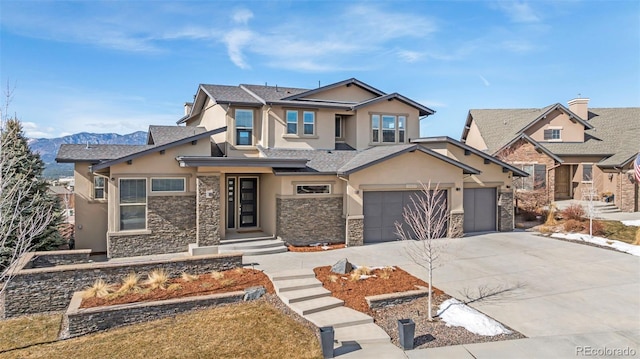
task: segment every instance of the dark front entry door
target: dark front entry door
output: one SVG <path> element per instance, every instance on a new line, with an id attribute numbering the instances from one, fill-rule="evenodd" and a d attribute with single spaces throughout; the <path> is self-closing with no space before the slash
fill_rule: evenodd
<path id="1" fill-rule="evenodd" d="M 566 165 L 562 165 L 555 169 L 555 199 L 567 199 L 571 198 L 570 187 L 570 166 Z"/>
<path id="2" fill-rule="evenodd" d="M 257 226 L 257 178 L 239 178 L 239 227 L 253 227 Z"/>

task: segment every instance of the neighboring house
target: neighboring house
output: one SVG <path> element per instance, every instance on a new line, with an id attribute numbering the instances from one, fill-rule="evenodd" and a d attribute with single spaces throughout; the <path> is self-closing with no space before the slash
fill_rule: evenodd
<path id="1" fill-rule="evenodd" d="M 463 232 L 513 230 L 513 202 L 512 176 L 527 176 L 521 170 L 450 138 L 419 138 L 419 121 L 435 111 L 397 93 L 387 94 L 354 78 L 312 90 L 256 85 L 225 86 L 219 85 L 199 85 L 193 102 L 185 105 L 185 116 L 177 122 L 181 126 L 149 126 L 148 144 L 139 146 L 98 145 L 62 145 L 57 156 L 57 162 L 75 162 L 76 220 L 76 248 L 90 248 L 117 257 L 191 251 L 198 252 L 214 251 L 221 242 L 239 233 L 263 232 L 295 245 L 303 245 L 320 242 L 345 243 L 350 246 L 373 242 L 396 240 L 394 222 L 402 219 L 402 210 L 418 192 L 420 182 L 437 184 L 447 192 L 445 205 L 452 216 L 448 226 L 448 236 L 460 236 Z"/>
<path id="2" fill-rule="evenodd" d="M 54 185 L 49 187 L 48 191 L 57 197 L 60 203 L 61 208 L 64 212 L 64 216 L 65 222 L 69 223 L 73 223 L 74 215 L 74 209 L 75 205 L 74 200 L 74 196 L 73 192 L 64 186 L 60 186 Z"/>
<path id="3" fill-rule="evenodd" d="M 606 198 L 610 201 L 612 194 L 615 206 L 626 212 L 638 211 L 638 185 L 633 178 L 633 161 L 638 153 L 638 142 L 640 138 L 640 108 L 588 108 L 588 99 L 579 98 L 569 101 L 569 108 L 558 103 L 539 109 L 514 109 L 470 110 L 461 140 L 468 145 L 496 156 L 529 173 L 530 177 L 523 179 L 519 186 L 521 190 L 544 189 L 547 193 L 549 201 L 572 199 L 582 200 Z"/>

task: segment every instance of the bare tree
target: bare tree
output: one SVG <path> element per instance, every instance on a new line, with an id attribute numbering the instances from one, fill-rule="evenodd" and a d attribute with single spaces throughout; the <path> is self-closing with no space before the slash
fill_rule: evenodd
<path id="1" fill-rule="evenodd" d="M 411 196 L 412 203 L 403 209 L 403 223 L 395 222 L 396 233 L 401 240 L 410 241 L 407 247 L 407 255 L 416 263 L 428 271 L 428 308 L 427 313 L 429 322 L 433 320 L 432 309 L 432 289 L 433 271 L 440 257 L 444 240 L 437 240 L 447 235 L 448 225 L 450 217 L 446 199 L 446 190 L 440 190 L 437 184 L 432 188 L 431 181 L 427 184 L 421 183 L 422 188 L 418 196 Z"/>
<path id="2" fill-rule="evenodd" d="M 13 170 L 30 160 L 27 154 L 11 151 L 11 145 L 4 135 L 9 129 L 8 122 L 12 120 L 8 115 L 8 107 L 12 97 L 12 89 L 7 85 L 5 96 L 5 102 L 0 110 L 0 162 L 0 258 L 5 265 L 0 266 L 0 294 L 2 294 L 15 274 L 18 267 L 18 259 L 34 247 L 34 238 L 45 232 L 52 222 L 54 215 L 54 204 L 48 201 L 43 201 L 41 196 L 33 194 L 32 189 L 39 184 L 28 176 L 24 176 Z"/>

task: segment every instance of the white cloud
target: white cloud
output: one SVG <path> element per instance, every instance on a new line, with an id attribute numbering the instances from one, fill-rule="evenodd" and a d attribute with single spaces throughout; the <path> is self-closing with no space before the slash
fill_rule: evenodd
<path id="1" fill-rule="evenodd" d="M 503 48 L 511 52 L 518 53 L 524 53 L 529 52 L 535 49 L 535 48 L 529 41 L 525 40 L 509 40 L 502 42 L 502 48 Z"/>
<path id="2" fill-rule="evenodd" d="M 55 129 L 52 127 L 40 128 L 37 123 L 31 122 L 21 122 L 26 137 L 34 139 L 37 138 L 46 138 L 55 137 Z"/>
<path id="3" fill-rule="evenodd" d="M 480 78 L 486 87 L 489 87 L 491 84 L 490 83 L 484 76 L 480 75 L 479 76 Z"/>
<path id="4" fill-rule="evenodd" d="M 406 50 L 402 50 L 397 53 L 397 54 L 402 60 L 409 63 L 413 63 L 423 58 L 423 54 L 419 52 L 415 51 Z"/>
<path id="5" fill-rule="evenodd" d="M 243 49 L 249 42 L 253 38 L 253 33 L 248 30 L 239 30 L 233 30 L 224 36 L 224 42 L 226 43 L 227 47 L 228 54 L 232 62 L 237 66 L 242 69 L 246 69 L 250 68 L 249 64 L 247 63 L 243 54 Z"/>
<path id="6" fill-rule="evenodd" d="M 536 12 L 530 5 L 529 3 L 521 1 L 500 1 L 495 4 L 496 7 L 502 11 L 509 17 L 510 21 L 520 23 L 533 23 L 541 21 L 540 16 Z"/>
<path id="7" fill-rule="evenodd" d="M 234 12 L 232 16 L 232 20 L 236 23 L 241 24 L 247 24 L 249 20 L 253 18 L 254 14 L 250 10 L 246 9 L 239 9 Z"/>

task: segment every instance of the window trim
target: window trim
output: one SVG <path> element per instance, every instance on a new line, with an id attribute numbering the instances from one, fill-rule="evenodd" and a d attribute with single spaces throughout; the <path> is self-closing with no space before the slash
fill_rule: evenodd
<path id="1" fill-rule="evenodd" d="M 118 219 L 117 224 L 118 228 L 118 232 L 125 232 L 148 231 L 148 205 L 149 189 L 148 191 L 149 182 L 146 177 L 123 177 L 118 179 Z M 121 224 L 122 220 L 121 215 L 121 206 L 141 206 L 143 203 L 129 203 L 123 204 L 121 201 L 121 185 L 123 180 L 145 180 L 145 200 L 144 204 L 145 208 L 145 224 L 144 228 L 132 229 L 124 229 L 123 231 Z"/>
<path id="2" fill-rule="evenodd" d="M 593 163 L 582 163 L 582 176 L 581 183 L 593 183 Z M 586 179 L 585 181 L 585 166 L 589 166 L 590 168 L 591 175 L 591 179 Z"/>
<path id="3" fill-rule="evenodd" d="M 335 115 L 334 118 L 334 124 L 336 124 L 335 128 L 334 129 L 334 134 L 338 132 L 338 136 L 334 136 L 336 140 L 343 140 L 344 138 L 344 117 L 341 115 Z"/>
<path id="4" fill-rule="evenodd" d="M 562 141 L 562 128 L 554 128 L 550 127 L 548 128 L 543 130 L 543 140 L 546 141 L 553 142 Z M 548 139 L 546 135 L 548 133 L 549 133 L 549 137 Z M 553 135 L 557 133 L 557 138 Z"/>
<path id="5" fill-rule="evenodd" d="M 302 113 L 303 114 L 302 119 L 302 136 L 315 136 L 316 134 L 316 113 L 315 111 L 303 110 Z M 305 121 L 307 120 L 306 115 L 308 114 L 312 115 L 312 119 L 311 117 L 312 122 L 309 124 Z M 312 129 L 311 133 L 306 133 L 306 129 L 307 125 L 311 125 Z"/>
<path id="6" fill-rule="evenodd" d="M 317 138 L 317 111 L 312 109 L 285 109 L 285 118 L 284 122 L 285 126 L 284 132 L 282 136 L 284 138 Z M 313 133 L 309 134 L 305 134 L 305 125 L 310 125 L 307 123 L 305 123 L 305 114 L 309 113 L 313 115 L 313 121 L 311 124 L 313 127 Z M 293 124 L 293 122 L 289 122 L 288 113 L 296 113 L 296 133 L 290 133 L 288 127 L 289 124 Z"/>
<path id="7" fill-rule="evenodd" d="M 251 147 L 255 146 L 254 134 L 255 126 L 255 110 L 246 108 L 236 108 L 234 111 L 233 125 L 234 129 L 233 137 L 234 135 L 234 146 L 243 147 Z M 239 111 L 242 112 L 250 112 L 252 117 L 251 120 L 252 123 L 250 128 L 243 126 L 237 126 L 237 115 Z M 250 131 L 250 144 L 238 144 L 238 132 L 239 128 L 240 130 L 244 129 L 246 131 L 248 128 Z"/>
<path id="8" fill-rule="evenodd" d="M 187 182 L 185 177 L 151 177 L 150 180 L 150 193 L 182 193 L 186 192 L 187 188 L 186 187 Z M 183 189 L 181 190 L 176 191 L 172 190 L 154 190 L 153 187 L 153 181 L 156 180 L 161 180 L 159 179 L 174 180 L 182 180 L 183 185 Z"/>
<path id="9" fill-rule="evenodd" d="M 393 113 L 369 112 L 371 125 L 370 132 L 370 144 L 375 145 L 386 145 L 407 143 L 407 123 L 409 118 L 408 114 L 397 113 L 391 114 Z M 384 131 L 385 133 L 383 117 L 393 117 L 394 119 L 393 127 L 394 133 L 394 142 L 385 142 L 384 139 Z M 402 128 L 400 128 L 399 123 L 400 118 L 404 119 Z M 377 142 L 374 138 L 374 131 L 378 131 Z M 377 116 L 377 123 L 374 123 L 374 116 Z M 399 141 L 402 133 L 403 140 Z M 392 129 L 385 129 L 388 131 Z"/>
<path id="10" fill-rule="evenodd" d="M 517 190 L 524 191 L 533 191 L 545 189 L 547 186 L 547 168 L 546 164 L 542 163 L 532 163 L 527 162 L 523 163 L 519 163 L 515 164 L 515 166 L 531 175 L 528 177 L 524 177 L 517 179 L 522 182 L 521 188 L 517 188 Z M 542 167 L 544 170 L 540 184 L 536 187 L 536 168 Z M 525 170 L 525 166 L 531 166 L 532 174 Z M 529 188 L 525 185 L 531 180 L 531 188 Z"/>
<path id="11" fill-rule="evenodd" d="M 295 195 L 304 196 L 309 196 L 318 195 L 322 196 L 326 195 L 330 195 L 333 193 L 332 188 L 332 184 L 328 183 L 298 183 L 296 184 L 295 185 Z M 315 186 L 313 187 L 326 186 L 328 191 L 329 192 L 323 193 L 325 192 L 319 193 L 299 193 L 299 187 L 304 187 L 306 186 Z"/>
<path id="12" fill-rule="evenodd" d="M 97 200 L 105 200 L 107 199 L 106 194 L 107 180 L 106 178 L 102 176 L 95 175 L 94 174 L 92 184 L 93 182 L 92 195 L 92 199 Z M 103 193 L 102 197 L 97 197 L 96 194 L 96 189 L 99 189 L 102 188 L 102 193 Z M 103 183 L 102 187 L 96 186 L 96 180 L 98 179 L 102 179 Z"/>

